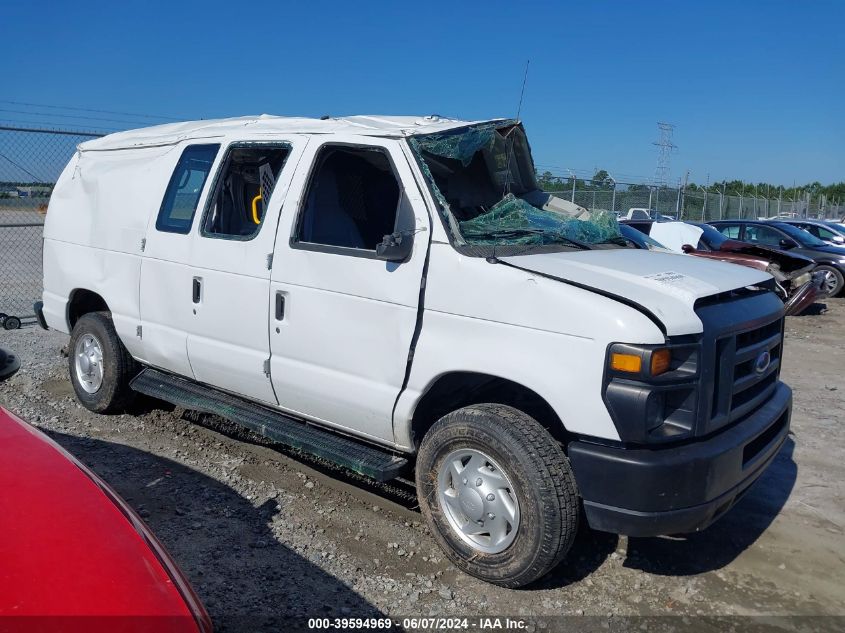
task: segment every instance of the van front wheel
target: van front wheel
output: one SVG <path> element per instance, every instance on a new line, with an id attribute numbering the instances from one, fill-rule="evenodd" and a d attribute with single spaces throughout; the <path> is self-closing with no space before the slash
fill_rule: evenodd
<path id="1" fill-rule="evenodd" d="M 139 368 L 118 337 L 109 315 L 103 312 L 93 312 L 81 316 L 74 326 L 68 348 L 69 370 L 71 381 L 78 399 L 90 412 L 105 413 L 123 410 L 130 402 L 134 393 L 129 386 L 129 382 Z"/>
<path id="2" fill-rule="evenodd" d="M 525 413 L 508 406 L 496 404 L 479 404 L 460 409 L 440 418 L 423 438 L 416 465 L 417 491 L 422 512 L 440 546 L 455 565 L 471 575 L 491 583 L 512 588 L 523 586 L 541 577 L 557 565 L 570 548 L 577 531 L 579 511 L 577 490 L 574 477 L 561 447 L 541 425 Z"/>

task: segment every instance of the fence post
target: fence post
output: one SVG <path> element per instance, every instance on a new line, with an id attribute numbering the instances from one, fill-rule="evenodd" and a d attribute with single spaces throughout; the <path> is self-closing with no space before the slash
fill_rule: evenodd
<path id="1" fill-rule="evenodd" d="M 707 189 L 705 186 L 704 191 L 704 195 L 702 211 L 702 222 L 706 222 L 707 206 Z"/>
<path id="2" fill-rule="evenodd" d="M 612 205 L 611 212 L 615 212 L 616 196 L 616 182 L 614 179 L 613 183 L 612 198 Z"/>

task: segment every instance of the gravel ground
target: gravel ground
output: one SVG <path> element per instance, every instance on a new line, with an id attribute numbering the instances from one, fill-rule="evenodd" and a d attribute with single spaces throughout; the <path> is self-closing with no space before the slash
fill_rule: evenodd
<path id="1" fill-rule="evenodd" d="M 87 412 L 74 400 L 61 351 L 67 337 L 29 327 L 16 332 L 0 331 L 0 345 L 18 352 L 23 370 L 0 386 L 0 403 L 49 434 L 112 484 L 152 527 L 191 580 L 219 628 L 236 628 L 234 623 L 248 621 L 252 630 L 283 630 L 292 617 L 508 615 L 791 615 L 845 615 L 845 504 L 843 500 L 845 393 L 845 298 L 814 305 L 810 315 L 788 318 L 783 378 L 796 392 L 791 438 L 765 475 L 730 513 L 705 532 L 682 538 L 626 538 L 584 530 L 561 567 L 535 585 L 518 591 L 493 587 L 456 571 L 436 546 L 409 496 L 410 486 L 367 486 L 335 470 L 296 457 L 231 428 L 227 423 L 145 400 L 125 415 L 99 416 Z"/>

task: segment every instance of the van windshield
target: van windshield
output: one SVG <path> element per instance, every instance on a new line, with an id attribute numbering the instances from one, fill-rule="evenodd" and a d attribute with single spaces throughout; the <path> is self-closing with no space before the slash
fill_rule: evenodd
<path id="1" fill-rule="evenodd" d="M 606 211 L 590 211 L 540 190 L 537 184 L 529 146 L 522 126 L 515 121 L 500 121 L 439 133 L 415 136 L 409 139 L 435 195 L 443 208 L 444 216 L 456 246 L 555 246 L 568 249 L 590 249 L 599 244 L 625 244 L 615 215 Z"/>

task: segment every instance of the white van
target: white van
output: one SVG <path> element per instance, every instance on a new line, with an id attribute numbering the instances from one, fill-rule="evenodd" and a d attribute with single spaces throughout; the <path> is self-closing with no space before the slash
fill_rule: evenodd
<path id="1" fill-rule="evenodd" d="M 516 120 L 469 122 L 439 118 L 358 116 L 320 120 L 263 116 L 167 125 L 115 134 L 83 143 L 55 185 L 44 229 L 44 294 L 36 309 L 42 325 L 70 334 L 70 377 L 79 400 L 93 412 L 117 411 L 138 391 L 190 408 L 219 414 L 262 434 L 380 480 L 414 474 L 422 512 L 444 551 L 462 570 L 493 583 L 516 588 L 541 577 L 566 555 L 582 518 L 595 529 L 639 536 L 701 530 L 727 511 L 772 461 L 788 433 L 792 391 L 779 381 L 784 311 L 767 273 L 697 258 L 625 248 L 614 217 L 600 212 L 585 220 L 568 216 L 557 199 L 539 191 L 524 129 Z"/>

